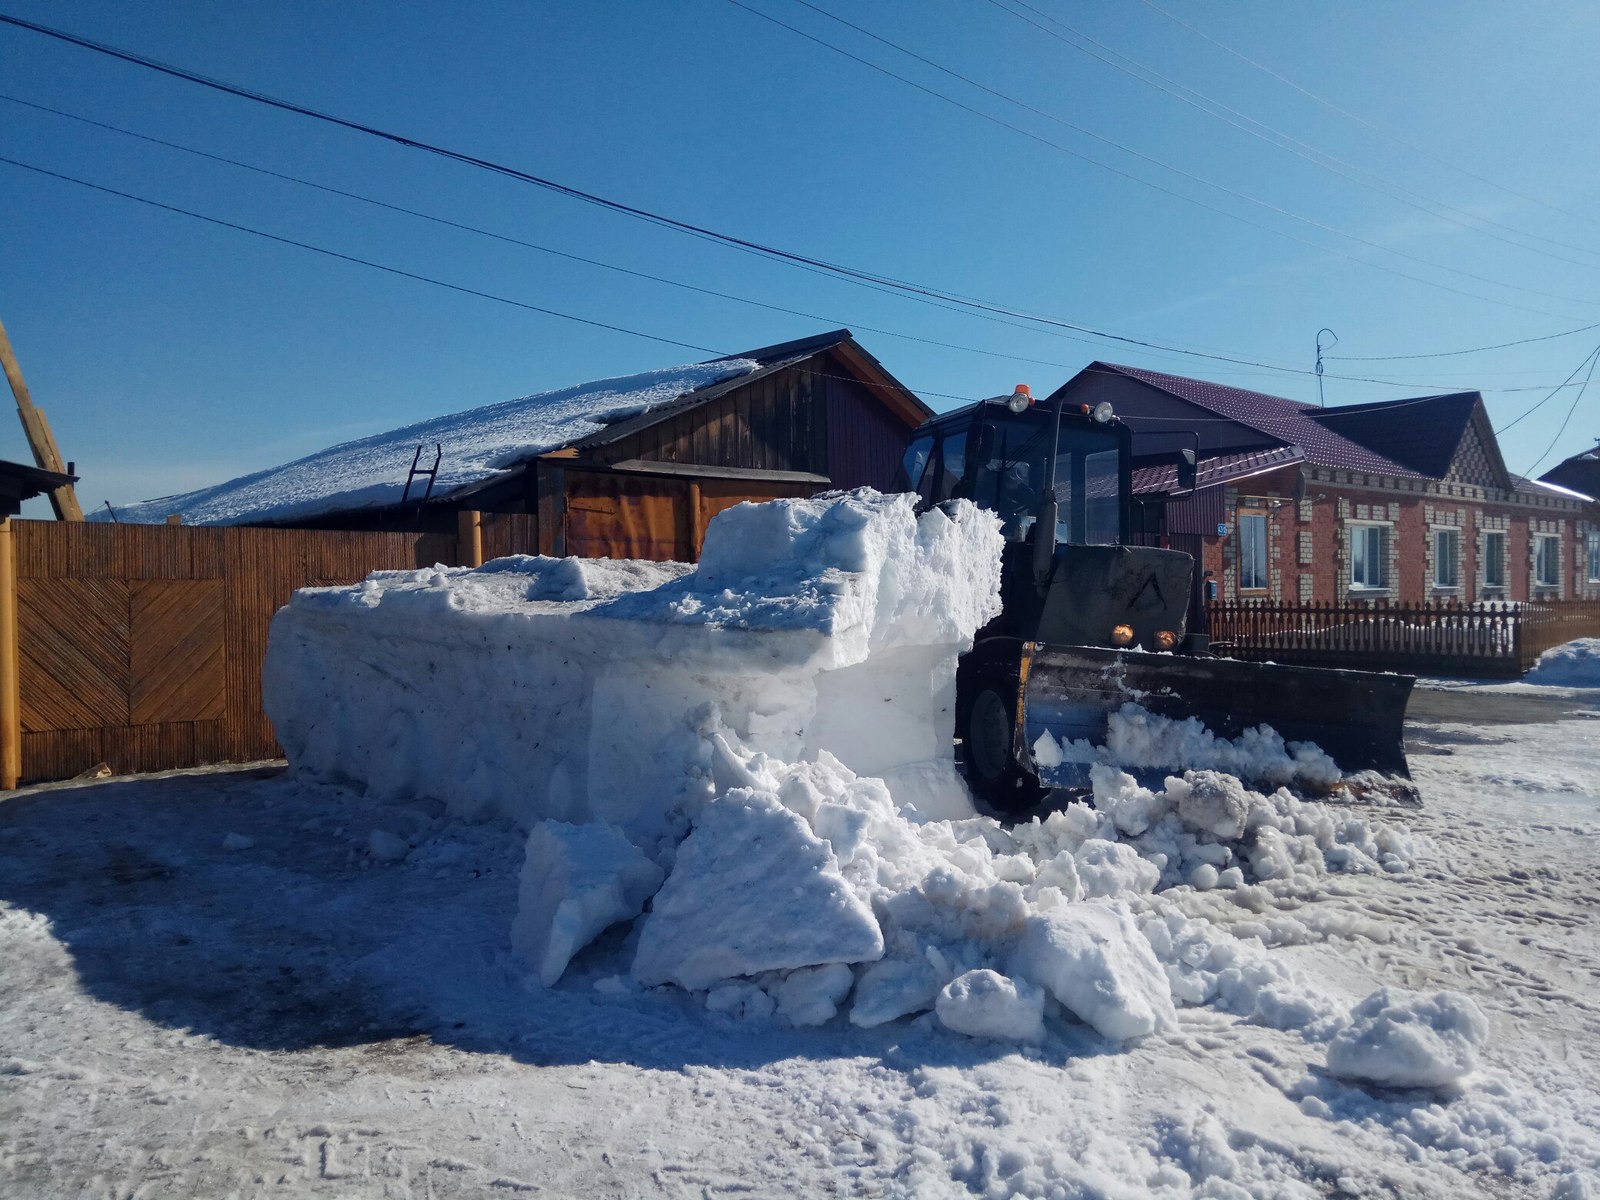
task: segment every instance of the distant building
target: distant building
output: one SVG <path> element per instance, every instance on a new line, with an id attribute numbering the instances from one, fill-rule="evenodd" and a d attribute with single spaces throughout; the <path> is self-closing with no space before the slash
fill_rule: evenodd
<path id="1" fill-rule="evenodd" d="M 454 532 L 460 510 L 519 515 L 518 548 L 554 554 L 694 561 L 710 517 L 736 503 L 868 485 L 889 490 L 910 431 L 933 413 L 843 329 L 698 364 L 597 381 L 441 417 L 331 448 L 301 460 L 213 487 L 117 510 L 116 520 L 155 523 L 179 513 L 186 524 Z"/>
<path id="2" fill-rule="evenodd" d="M 1136 500 L 1143 499 L 1145 537 L 1194 553 L 1202 573 L 1226 600 L 1414 602 L 1600 598 L 1600 511 L 1588 495 L 1557 483 L 1527 480 L 1507 472 L 1480 394 L 1472 392 L 1326 408 L 1191 378 L 1096 362 L 1056 391 L 1071 403 L 1109 401 L 1134 432 Z M 1184 448 L 1196 453 L 1198 473 L 1193 494 L 1179 494 L 1173 456 Z"/>

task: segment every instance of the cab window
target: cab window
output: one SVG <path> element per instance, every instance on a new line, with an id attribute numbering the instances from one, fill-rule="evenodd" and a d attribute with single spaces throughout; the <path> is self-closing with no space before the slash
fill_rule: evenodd
<path id="1" fill-rule="evenodd" d="M 966 475 L 966 460 L 967 432 L 962 432 L 945 436 L 941 445 L 942 472 L 938 488 L 938 499 L 942 501 L 952 498 L 957 494 Z"/>
<path id="2" fill-rule="evenodd" d="M 933 442 L 931 435 L 926 435 L 913 440 L 904 455 L 896 483 L 896 491 L 917 491 L 930 456 Z"/>

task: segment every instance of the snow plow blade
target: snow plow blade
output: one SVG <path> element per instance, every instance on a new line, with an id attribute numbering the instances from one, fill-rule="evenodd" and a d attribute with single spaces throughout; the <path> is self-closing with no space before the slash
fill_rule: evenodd
<path id="1" fill-rule="evenodd" d="M 1034 763 L 1033 747 L 1046 730 L 1060 743 L 1085 740 L 1096 747 L 1105 744 L 1109 716 L 1130 701 L 1154 714 L 1180 721 L 1192 716 L 1218 737 L 1235 738 L 1260 724 L 1272 727 L 1288 742 L 1313 742 L 1324 750 L 1347 776 L 1366 771 L 1410 779 L 1403 744 L 1403 722 L 1414 680 L 1412 676 L 1255 663 L 1227 658 L 1154 654 L 1088 647 L 1061 648 L 1029 644 L 1023 650 L 1017 726 L 1019 762 Z M 1088 784 L 1087 765 L 1069 762 L 1038 772 L 1045 786 L 1078 787 Z M 1150 768 L 1181 769 L 1190 763 L 1143 763 Z"/>

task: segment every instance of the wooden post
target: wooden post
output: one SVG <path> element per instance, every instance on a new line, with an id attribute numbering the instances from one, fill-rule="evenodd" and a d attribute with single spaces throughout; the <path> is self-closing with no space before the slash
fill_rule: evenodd
<path id="1" fill-rule="evenodd" d="M 459 565 L 466 567 L 479 567 L 483 565 L 482 514 L 477 510 L 458 510 L 458 543 L 457 550 Z"/>
<path id="2" fill-rule="evenodd" d="M 705 528 L 703 520 L 702 491 L 699 481 L 691 480 L 688 485 L 687 498 L 691 554 L 691 562 L 699 561 L 704 542 Z"/>
<path id="3" fill-rule="evenodd" d="M 9 790 L 17 787 L 21 774 L 21 738 L 17 594 L 12 522 L 9 516 L 0 517 L 0 789 Z"/>
<path id="4" fill-rule="evenodd" d="M 60 474 L 68 474 L 67 467 L 59 452 L 44 413 L 33 404 L 4 326 L 0 323 L 0 361 L 16 401 L 20 419 L 37 467 Z M 57 520 L 82 521 L 84 517 L 72 485 L 68 484 L 49 493 Z"/>

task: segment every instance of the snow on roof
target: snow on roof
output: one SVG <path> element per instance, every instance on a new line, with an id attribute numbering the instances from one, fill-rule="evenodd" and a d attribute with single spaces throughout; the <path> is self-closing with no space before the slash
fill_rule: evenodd
<path id="1" fill-rule="evenodd" d="M 1537 480 L 1515 475 L 1511 475 L 1515 491 L 1531 494 L 1546 493 L 1569 499 L 1591 502 L 1596 498 L 1547 480 Z"/>
<path id="2" fill-rule="evenodd" d="M 209 525 L 278 522 L 310 518 L 341 510 L 386 507 L 400 502 L 417 445 L 423 446 L 422 466 L 432 465 L 435 443 L 443 447 L 433 497 L 438 497 L 594 433 L 607 425 L 670 403 L 689 392 L 759 369 L 758 360 L 742 358 L 660 369 L 630 376 L 598 380 L 435 418 L 335 446 L 298 460 L 210 487 L 116 509 L 116 520 L 160 524 L 170 513 L 181 513 L 186 524 Z M 411 495 L 420 498 L 426 479 L 415 482 Z"/>

